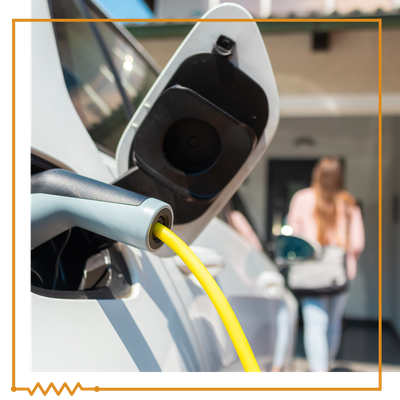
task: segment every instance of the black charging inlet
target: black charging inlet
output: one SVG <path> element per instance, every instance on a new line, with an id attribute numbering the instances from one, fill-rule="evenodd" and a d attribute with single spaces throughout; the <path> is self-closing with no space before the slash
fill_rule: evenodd
<path id="1" fill-rule="evenodd" d="M 166 158 L 173 166 L 187 174 L 194 174 L 202 172 L 214 165 L 221 152 L 221 140 L 218 131 L 210 124 L 195 118 L 185 118 L 174 123 L 166 132 L 163 145 L 163 151 Z"/>
<path id="2" fill-rule="evenodd" d="M 225 36 L 221 35 L 218 39 L 214 47 L 213 51 L 222 56 L 227 57 L 232 55 L 235 48 L 236 43 L 231 39 Z"/>

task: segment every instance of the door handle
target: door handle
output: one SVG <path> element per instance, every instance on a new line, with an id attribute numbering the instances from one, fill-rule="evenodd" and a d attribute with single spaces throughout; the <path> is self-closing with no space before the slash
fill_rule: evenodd
<path id="1" fill-rule="evenodd" d="M 285 288 L 284 278 L 279 272 L 275 271 L 263 271 L 258 277 L 256 281 L 256 285 L 262 294 L 264 296 L 271 299 L 282 299 Z"/>
<path id="2" fill-rule="evenodd" d="M 224 267 L 224 259 L 222 255 L 216 251 L 212 249 L 194 246 L 190 246 L 190 248 L 205 266 L 209 272 L 213 277 L 217 276 L 222 270 Z M 182 260 L 176 255 L 174 258 L 175 263 L 180 270 L 184 275 L 189 276 L 192 274 L 190 270 Z"/>

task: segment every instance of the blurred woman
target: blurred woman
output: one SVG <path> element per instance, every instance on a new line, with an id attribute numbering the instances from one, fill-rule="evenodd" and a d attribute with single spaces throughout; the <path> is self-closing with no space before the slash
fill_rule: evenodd
<path id="1" fill-rule="evenodd" d="M 318 260 L 311 261 L 317 268 L 322 268 L 329 263 L 343 263 L 343 268 L 347 269 L 347 276 L 349 280 L 355 279 L 357 268 L 357 260 L 364 248 L 364 228 L 360 209 L 356 204 L 354 197 L 343 189 L 343 173 L 339 158 L 322 158 L 316 165 L 313 170 L 311 187 L 296 192 L 291 201 L 287 221 L 293 229 L 293 234 L 318 241 L 322 247 L 322 257 Z M 337 293 L 326 295 L 308 296 L 300 298 L 304 323 L 304 345 L 310 371 L 328 371 L 332 362 L 335 358 L 340 346 L 342 327 L 342 320 L 348 295 L 347 290 Z"/>

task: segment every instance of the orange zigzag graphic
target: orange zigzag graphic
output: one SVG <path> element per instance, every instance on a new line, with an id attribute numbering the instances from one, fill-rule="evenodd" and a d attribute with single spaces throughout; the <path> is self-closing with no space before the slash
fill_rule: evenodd
<path id="1" fill-rule="evenodd" d="M 13 388 L 9 384 L 8 391 L 9 394 L 15 394 L 24 393 L 29 399 L 33 399 L 38 396 L 43 399 L 47 399 L 54 396 L 56 399 L 60 399 L 65 396 L 71 399 L 75 399 L 79 393 L 84 392 L 95 394 L 100 394 L 100 389 L 101 383 L 95 383 L 91 385 L 86 385 L 82 379 L 76 379 L 72 382 L 67 379 L 61 379 L 60 383 L 53 379 L 49 379 L 45 382 L 41 379 L 35 379 L 31 385 L 18 386 Z"/>

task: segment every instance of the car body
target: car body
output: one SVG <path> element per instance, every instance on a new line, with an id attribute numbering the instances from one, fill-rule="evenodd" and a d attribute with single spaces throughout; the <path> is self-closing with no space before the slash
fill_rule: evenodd
<path id="1" fill-rule="evenodd" d="M 32 251 L 32 370 L 40 371 L 242 371 L 242 367 L 229 336 L 216 310 L 196 279 L 177 257 L 146 252 L 73 227 L 70 240 L 62 234 Z M 32 25 L 32 174 L 54 168 L 62 168 L 107 183 L 115 183 L 123 174 L 117 156 L 127 148 L 120 144 L 129 136 L 129 130 L 146 107 L 147 94 L 159 75 L 159 69 L 139 43 L 120 24 L 100 23 L 95 30 L 88 22 L 37 22 Z M 287 290 L 276 266 L 264 253 L 254 249 L 243 237 L 220 219 L 214 218 L 204 227 L 199 224 L 191 247 L 213 275 L 230 303 L 242 326 L 262 371 L 269 371 L 272 365 L 277 332 L 277 314 L 282 306 L 290 313 L 289 339 L 286 352 L 284 369 L 290 369 L 295 337 L 297 303 Z M 36 0 L 32 5 L 33 18 L 105 18 L 103 12 L 91 1 L 70 1 L 66 8 L 56 1 Z M 82 276 L 87 273 L 88 260 L 106 250 L 112 261 L 103 276 L 103 283 L 84 291 Z M 60 278 L 55 285 L 51 285 L 53 267 L 60 268 Z M 104 40 L 99 40 L 99 31 Z"/>

